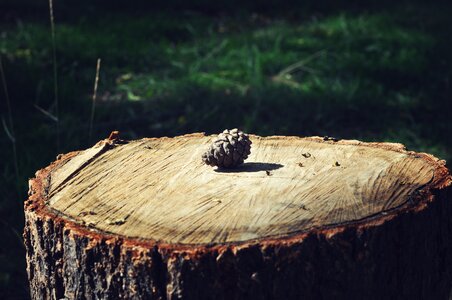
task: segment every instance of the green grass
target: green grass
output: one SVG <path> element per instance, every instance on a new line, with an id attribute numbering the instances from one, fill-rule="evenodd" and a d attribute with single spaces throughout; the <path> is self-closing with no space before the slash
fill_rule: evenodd
<path id="1" fill-rule="evenodd" d="M 125 138 L 182 134 L 195 131 L 218 132 L 225 128 L 238 126 L 249 132 L 265 135 L 328 135 L 370 141 L 390 141 L 403 143 L 413 150 L 430 152 L 444 159 L 452 159 L 451 93 L 452 53 L 449 48 L 452 32 L 449 6 L 432 7 L 415 4 L 407 7 L 393 6 L 375 11 L 340 11 L 321 14 L 307 11 L 298 14 L 281 12 L 271 15 L 245 13 L 214 18 L 198 13 L 156 13 L 132 16 L 119 13 L 107 13 L 66 23 L 57 21 L 56 27 L 60 104 L 61 152 L 87 147 L 113 130 L 119 129 Z M 6 134 L 0 135 L 2 162 L 0 193 L 0 234 L 5 241 L 0 251 L 0 298 L 26 294 L 24 252 L 20 239 L 23 223 L 22 202 L 26 197 L 26 179 L 53 160 L 56 154 L 56 123 L 37 110 L 35 104 L 53 114 L 53 93 L 51 39 L 49 24 L 25 20 L 15 23 L 5 23 L 0 32 L 0 47 L 12 101 L 21 176 L 19 182 L 15 179 L 11 145 Z M 97 57 L 103 58 L 92 140 L 88 136 L 93 82 Z"/>

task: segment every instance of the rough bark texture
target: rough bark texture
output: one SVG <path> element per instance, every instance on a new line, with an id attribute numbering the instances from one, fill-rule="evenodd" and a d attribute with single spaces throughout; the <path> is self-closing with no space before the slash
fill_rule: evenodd
<path id="1" fill-rule="evenodd" d="M 425 154 L 425 158 L 437 164 L 432 181 L 412 195 L 409 201 L 403 205 L 379 215 L 341 225 L 330 226 L 276 238 L 268 238 L 241 242 L 205 245 L 174 244 L 126 237 L 107 233 L 76 222 L 61 215 L 47 205 L 45 198 L 48 176 L 54 165 L 40 171 L 31 182 L 29 199 L 25 203 L 25 214 L 26 220 L 24 236 L 27 253 L 27 265 L 32 299 L 285 299 L 448 299 L 452 281 L 452 204 L 452 178 L 443 163 Z M 63 160 L 75 155 L 70 153 Z"/>

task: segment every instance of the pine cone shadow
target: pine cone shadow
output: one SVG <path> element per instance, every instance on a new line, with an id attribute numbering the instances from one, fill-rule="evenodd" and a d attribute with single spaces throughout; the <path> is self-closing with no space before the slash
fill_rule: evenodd
<path id="1" fill-rule="evenodd" d="M 226 173 L 250 172 L 271 171 L 284 167 L 283 166 L 283 165 L 275 163 L 270 163 L 250 162 L 245 162 L 245 163 L 237 167 L 229 169 L 219 168 L 218 168 L 214 170 L 215 172 Z"/>

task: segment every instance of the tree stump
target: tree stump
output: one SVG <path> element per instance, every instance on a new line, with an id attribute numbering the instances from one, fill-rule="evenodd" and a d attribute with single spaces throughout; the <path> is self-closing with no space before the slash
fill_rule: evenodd
<path id="1" fill-rule="evenodd" d="M 202 163 L 201 156 L 215 136 L 192 134 L 173 138 L 149 138 L 125 142 L 113 136 L 89 149 L 64 155 L 45 169 L 38 171 L 30 183 L 29 199 L 25 203 L 26 221 L 24 235 L 27 254 L 27 266 L 32 298 L 37 299 L 374 299 L 447 299 L 451 284 L 452 205 L 452 178 L 444 162 L 428 154 L 409 152 L 400 144 L 335 140 L 326 138 L 268 137 L 250 136 L 253 142 L 251 156 L 241 167 L 231 170 L 218 170 Z"/>

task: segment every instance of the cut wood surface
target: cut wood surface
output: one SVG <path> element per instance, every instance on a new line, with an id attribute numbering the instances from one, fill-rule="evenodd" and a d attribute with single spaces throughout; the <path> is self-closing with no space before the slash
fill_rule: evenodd
<path id="1" fill-rule="evenodd" d="M 50 175 L 48 206 L 77 222 L 90 224 L 94 228 L 124 236 L 148 239 L 173 243 L 205 244 L 243 241 L 268 237 L 279 237 L 313 228 L 361 220 L 395 208 L 407 202 L 415 191 L 432 180 L 436 167 L 420 156 L 354 143 L 327 143 L 314 139 L 251 136 L 253 143 L 252 153 L 246 163 L 237 169 L 222 171 L 203 164 L 200 156 L 212 141 L 213 137 L 201 135 L 192 135 L 168 139 L 145 139 L 117 145 L 105 151 L 106 144 L 101 144 L 82 152 L 54 169 Z"/>
<path id="2" fill-rule="evenodd" d="M 27 267 L 33 299 L 81 298 L 222 299 L 281 299 L 364 298 L 369 299 L 395 298 L 447 299 L 452 281 L 452 234 L 451 177 L 444 162 L 428 154 L 405 151 L 402 144 L 384 143 L 365 143 L 357 141 L 274 136 L 268 137 L 250 136 L 253 143 L 250 157 L 237 169 L 221 170 L 202 164 L 201 156 L 215 137 L 199 133 L 170 138 L 149 138 L 132 141 L 123 141 L 114 136 L 86 150 L 67 154 L 36 174 L 30 182 L 30 197 L 25 203 L 26 222 L 24 236 L 27 249 Z"/>

